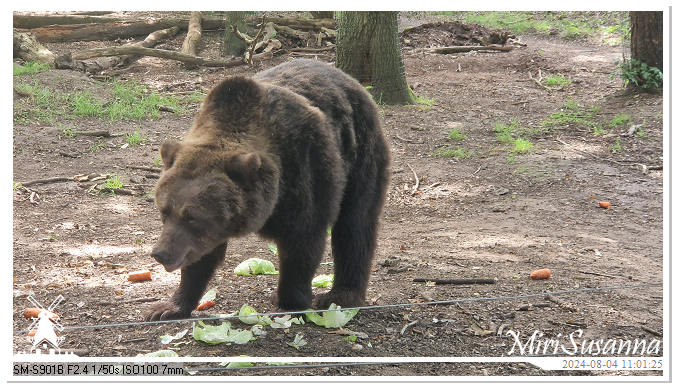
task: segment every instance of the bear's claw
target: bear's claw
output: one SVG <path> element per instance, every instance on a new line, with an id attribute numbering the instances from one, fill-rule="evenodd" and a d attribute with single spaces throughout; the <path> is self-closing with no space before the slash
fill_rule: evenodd
<path id="1" fill-rule="evenodd" d="M 167 320 L 180 319 L 190 317 L 191 312 L 187 312 L 182 310 L 178 306 L 171 302 L 160 302 L 151 307 L 146 316 L 146 321 L 154 321 Z"/>

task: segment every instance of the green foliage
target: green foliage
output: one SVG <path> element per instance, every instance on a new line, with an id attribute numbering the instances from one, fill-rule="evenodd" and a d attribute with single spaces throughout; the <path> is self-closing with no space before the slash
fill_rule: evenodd
<path id="1" fill-rule="evenodd" d="M 123 184 L 119 177 L 115 175 L 111 176 L 105 181 L 104 186 L 105 189 L 119 189 L 123 187 Z"/>
<path id="2" fill-rule="evenodd" d="M 135 146 L 143 144 L 148 140 L 142 136 L 138 130 L 137 129 L 134 133 L 130 134 L 125 134 L 125 141 L 131 146 Z"/>
<path id="3" fill-rule="evenodd" d="M 417 94 L 412 93 L 416 104 L 419 104 L 424 105 L 430 107 L 434 105 L 435 103 L 435 99 L 431 99 L 421 96 L 415 95 Z"/>
<path id="4" fill-rule="evenodd" d="M 103 104 L 88 92 L 78 92 L 71 95 L 71 106 L 73 115 L 80 117 L 99 117 L 103 115 L 105 111 Z"/>
<path id="5" fill-rule="evenodd" d="M 521 154 L 532 151 L 534 147 L 533 143 L 527 137 L 540 131 L 521 127 L 518 121 L 511 119 L 508 125 L 498 122 L 495 127 L 496 137 L 500 142 L 508 144 L 512 146 L 512 153 Z M 506 162 L 511 163 L 515 162 L 515 159 L 508 159 Z"/>
<path id="6" fill-rule="evenodd" d="M 471 156 L 470 152 L 464 150 L 462 147 L 458 146 L 459 147 L 453 148 L 442 147 L 430 153 L 430 155 L 434 157 L 447 158 L 451 158 L 462 159 L 467 158 Z"/>
<path id="7" fill-rule="evenodd" d="M 278 256 L 278 249 L 276 244 L 274 243 L 267 243 L 267 247 L 269 250 L 274 256 Z"/>
<path id="8" fill-rule="evenodd" d="M 566 77 L 560 74 L 556 75 L 555 75 L 547 77 L 544 82 L 546 86 L 566 86 L 571 85 L 572 81 Z"/>
<path id="9" fill-rule="evenodd" d="M 154 160 L 154 167 L 159 168 L 162 166 L 162 159 L 160 155 L 158 155 Z"/>
<path id="10" fill-rule="evenodd" d="M 647 90 L 661 88 L 663 85 L 663 73 L 656 67 L 651 67 L 644 63 L 636 59 L 630 59 L 626 61 L 615 61 L 616 71 L 611 74 L 611 79 L 616 76 L 619 76 L 623 81 L 623 86 L 626 87 L 631 84 L 642 89 Z"/>
<path id="11" fill-rule="evenodd" d="M 177 112 L 181 112 L 181 106 L 176 98 L 169 96 L 164 96 L 154 92 L 148 93 L 145 87 L 137 82 L 113 82 L 112 89 L 113 100 L 105 103 L 88 91 L 77 91 L 70 93 L 55 92 L 46 86 L 40 85 L 37 80 L 31 84 L 24 82 L 16 83 L 15 88 L 19 91 L 31 97 L 35 103 L 21 112 L 22 108 L 15 108 L 15 120 L 36 120 L 40 122 L 52 122 L 59 116 L 92 117 L 114 121 L 139 119 L 159 116 L 159 106 L 163 105 L 175 107 Z"/>
<path id="12" fill-rule="evenodd" d="M 135 81 L 129 81 L 127 82 L 113 82 L 113 94 L 115 101 L 109 105 L 107 112 L 109 119 L 113 121 L 127 119 L 139 119 L 147 117 L 159 117 L 158 105 L 178 106 L 178 102 L 174 97 L 161 95 L 156 92 L 147 93 L 145 86 Z"/>
<path id="13" fill-rule="evenodd" d="M 631 116 L 627 114 L 623 113 L 622 114 L 618 114 L 609 122 L 609 126 L 612 127 L 616 127 L 627 124 L 627 123 L 631 121 Z"/>
<path id="14" fill-rule="evenodd" d="M 77 133 L 76 132 L 72 127 L 69 126 L 61 128 L 61 133 L 63 137 L 68 138 L 72 138 L 76 137 Z"/>
<path id="15" fill-rule="evenodd" d="M 13 62 L 13 76 L 28 74 L 33 74 L 38 73 L 42 71 L 50 69 L 50 65 L 45 63 L 37 62 L 27 62 L 22 65 Z"/>
<path id="16" fill-rule="evenodd" d="M 514 149 L 513 147 L 513 152 L 516 153 L 521 154 L 526 153 L 532 150 L 533 149 L 533 145 L 531 141 L 527 139 L 521 138 L 519 137 L 513 141 Z"/>
<path id="17" fill-rule="evenodd" d="M 465 134 L 458 129 L 454 128 L 448 132 L 448 135 L 449 139 L 456 141 L 461 141 L 465 139 L 466 138 L 466 134 Z"/>
<path id="18" fill-rule="evenodd" d="M 99 140 L 98 143 L 90 147 L 90 151 L 93 152 L 97 152 L 101 150 L 105 147 L 103 140 Z"/>
<path id="19" fill-rule="evenodd" d="M 595 119 L 595 114 L 601 108 L 591 109 L 588 110 L 581 106 L 574 99 L 569 99 L 559 112 L 556 112 L 551 115 L 541 123 L 544 128 L 548 130 L 552 130 L 561 127 L 568 127 L 572 125 L 594 131 L 597 126 Z"/>
<path id="20" fill-rule="evenodd" d="M 622 149 L 622 147 L 620 143 L 620 139 L 619 136 L 616 140 L 616 143 L 610 147 L 611 153 L 615 154 L 616 153 L 620 152 Z"/>
<path id="21" fill-rule="evenodd" d="M 602 127 L 603 126 L 597 125 L 593 127 L 593 134 L 596 136 L 603 135 L 608 133 L 609 132 Z"/>

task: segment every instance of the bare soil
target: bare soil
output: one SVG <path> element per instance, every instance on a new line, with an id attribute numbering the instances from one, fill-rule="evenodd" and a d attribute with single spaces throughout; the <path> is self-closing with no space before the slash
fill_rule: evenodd
<path id="1" fill-rule="evenodd" d="M 663 165 L 662 95 L 625 93 L 619 80 L 609 78 L 621 48 L 543 36 L 520 36 L 525 46 L 506 53 L 469 53 L 457 55 L 433 55 L 404 49 L 406 77 L 417 95 L 435 100 L 431 106 L 380 106 L 385 132 L 392 146 L 393 170 L 366 304 L 373 305 L 524 295 L 550 291 L 662 282 L 663 170 L 642 171 L 641 165 Z M 157 210 L 148 195 L 125 196 L 93 193 L 71 181 L 30 187 L 38 193 L 39 200 L 20 189 L 13 192 L 13 268 L 14 352 L 31 347 L 23 331 L 29 324 L 22 314 L 29 291 L 47 306 L 60 294 L 66 299 L 56 310 L 64 327 L 141 321 L 153 298 L 167 298 L 178 284 L 179 273 L 168 273 L 148 255 L 162 228 Z M 526 335 L 540 329 L 548 339 L 582 329 L 586 339 L 658 339 L 663 330 L 662 287 L 647 287 L 559 296 L 560 304 L 540 298 L 476 301 L 449 305 L 397 307 L 362 311 L 345 327 L 369 336 L 354 343 L 313 324 L 276 330 L 245 345 L 207 345 L 187 337 L 188 342 L 174 347 L 179 356 L 468 357 L 507 355 L 513 341 L 496 333 L 512 329 Z M 126 185 L 150 192 L 156 180 L 149 172 L 128 168 L 132 165 L 153 167 L 161 142 L 180 138 L 189 128 L 199 102 L 180 113 L 160 112 L 160 118 L 118 122 L 74 117 L 57 119 L 59 124 L 15 121 L 13 131 L 13 181 L 96 173 L 117 174 Z M 276 311 L 269 301 L 277 282 L 276 276 L 237 277 L 232 268 L 250 256 L 278 262 L 265 241 L 253 236 L 231 241 L 225 262 L 209 286 L 217 289 L 216 306 L 200 315 L 234 312 L 245 302 L 263 312 Z M 531 135 L 534 150 L 518 155 L 496 138 L 495 125 L 515 120 L 526 128 L 538 128 L 551 114 L 561 111 L 570 98 L 585 107 L 600 107 L 596 119 L 604 123 L 623 113 L 631 116 L 631 122 L 608 133 L 625 133 L 631 124 L 643 124 L 643 136 L 602 137 L 581 126 L 571 125 Z M 63 331 L 62 349 L 84 349 L 87 356 L 128 357 L 165 348 L 158 337 L 191 327 L 188 323 Z M 291 58 L 283 56 L 248 68 L 186 70 L 177 62 L 145 57 L 118 77 L 135 80 L 161 93 L 206 92 L 228 74 L 250 75 Z M 412 375 L 555 375 L 528 364 L 426 364 L 390 366 L 335 367 L 322 369 L 232 372 L 236 374 Z M 106 102 L 111 84 L 71 70 L 48 70 L 35 75 L 14 77 L 14 82 L 36 80 L 60 91 L 87 90 Z M 125 138 L 103 138 L 103 150 L 90 150 L 100 139 L 85 136 L 63 137 L 63 125 L 80 131 L 109 130 L 114 133 L 139 131 L 147 140 L 143 145 L 124 147 Z M 497 278 L 491 285 L 436 285 L 412 282 L 414 278 L 472 278 Z M 574 82 L 559 91 L 549 91 L 528 78 L 539 71 L 546 75 L 562 74 Z M 115 44 L 110 41 L 47 45 L 56 54 Z M 218 57 L 220 32 L 205 32 L 200 55 Z M 463 158 L 432 156 L 437 149 L 458 146 L 470 154 Z M 151 282 L 129 283 L 127 272 L 150 269 Z M 553 276 L 547 280 L 530 280 L 531 270 L 550 268 Z M 14 94 L 15 113 L 33 103 L 30 97 Z M 309 343 L 298 350 L 287 345 L 300 332 Z M 423 28 L 429 41 L 437 34 L 443 43 L 446 38 L 441 30 Z M 183 34 L 158 48 L 179 49 Z M 448 133 L 456 127 L 467 136 L 462 140 L 450 139 Z M 332 273 L 332 264 L 322 264 L 317 273 Z M 599 201 L 611 202 L 610 209 L 600 208 Z M 331 55 L 317 58 L 327 62 L 335 60 Z M 628 374 L 595 372 L 566 374 Z"/>

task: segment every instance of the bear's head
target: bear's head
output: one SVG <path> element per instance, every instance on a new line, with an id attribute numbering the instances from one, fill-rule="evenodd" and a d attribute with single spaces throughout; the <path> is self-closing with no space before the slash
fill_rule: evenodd
<path id="1" fill-rule="evenodd" d="M 163 226 L 160 238 L 150 254 L 169 271 L 193 264 L 231 237 L 259 231 L 269 217 L 275 205 L 278 187 L 278 175 L 277 170 L 267 155 L 259 152 L 247 152 L 243 151 L 225 152 L 210 145 L 170 142 L 162 144 L 161 155 L 164 165 L 164 171 L 156 186 L 155 195 Z"/>

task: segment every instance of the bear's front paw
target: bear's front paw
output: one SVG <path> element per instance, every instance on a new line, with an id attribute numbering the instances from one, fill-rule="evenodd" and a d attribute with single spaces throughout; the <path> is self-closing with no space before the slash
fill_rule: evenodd
<path id="1" fill-rule="evenodd" d="M 148 312 L 146 316 L 146 320 L 150 321 L 169 320 L 186 318 L 190 317 L 191 313 L 192 312 L 183 310 L 175 304 L 171 302 L 161 302 L 152 306 Z"/>
<path id="2" fill-rule="evenodd" d="M 364 302 L 364 297 L 362 293 L 352 290 L 340 289 L 342 290 L 332 290 L 325 294 L 320 295 L 316 298 L 315 307 L 319 309 L 324 309 L 329 307 L 333 303 L 344 308 L 361 306 Z"/>
<path id="3" fill-rule="evenodd" d="M 279 288 L 272 296 L 270 300 L 273 305 L 284 311 L 300 311 L 308 308 L 311 306 L 312 296 L 310 288 L 308 290 L 292 289 L 286 290 L 283 294 Z"/>

